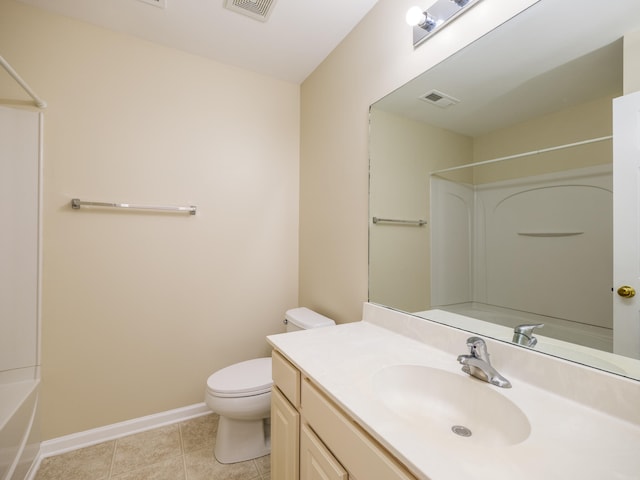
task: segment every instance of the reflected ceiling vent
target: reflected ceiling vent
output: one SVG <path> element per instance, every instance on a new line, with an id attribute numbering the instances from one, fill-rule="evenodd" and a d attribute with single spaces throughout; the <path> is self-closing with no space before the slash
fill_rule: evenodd
<path id="1" fill-rule="evenodd" d="M 225 0 L 225 7 L 230 10 L 260 21 L 265 22 L 267 21 L 274 7 L 277 0 Z"/>
<path id="2" fill-rule="evenodd" d="M 419 99 L 426 102 L 441 108 L 447 108 L 460 102 L 461 101 L 449 95 L 443 93 L 437 90 L 432 90 L 420 96 Z"/>

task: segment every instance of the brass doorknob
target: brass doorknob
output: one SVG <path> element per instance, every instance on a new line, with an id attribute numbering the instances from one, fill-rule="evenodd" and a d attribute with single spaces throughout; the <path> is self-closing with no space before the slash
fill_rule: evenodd
<path id="1" fill-rule="evenodd" d="M 635 296 L 636 292 L 634 288 L 630 286 L 621 286 L 617 291 L 618 295 L 625 298 L 630 298 L 634 296 Z"/>

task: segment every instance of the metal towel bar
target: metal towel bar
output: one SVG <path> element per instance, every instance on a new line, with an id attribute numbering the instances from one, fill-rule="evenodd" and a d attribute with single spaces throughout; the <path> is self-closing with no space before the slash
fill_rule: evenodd
<path id="1" fill-rule="evenodd" d="M 517 235 L 523 236 L 534 237 L 560 237 L 577 236 L 585 233 L 582 231 L 566 231 L 562 232 L 560 231 L 556 232 L 548 231 L 542 231 L 538 232 L 517 232 Z"/>
<path id="2" fill-rule="evenodd" d="M 422 226 L 427 224 L 427 221 L 422 219 L 418 220 L 411 220 L 391 219 L 387 219 L 383 218 L 373 217 L 373 224 L 384 223 L 394 223 L 407 225 L 411 225 Z"/>
<path id="3" fill-rule="evenodd" d="M 76 198 L 71 200 L 71 205 L 73 209 L 80 209 L 81 206 L 90 206 L 101 207 L 116 208 L 135 209 L 148 210 L 172 212 L 187 212 L 191 215 L 195 215 L 197 207 L 195 206 L 168 206 L 146 205 L 140 205 L 125 203 L 97 202 L 84 201 Z"/>

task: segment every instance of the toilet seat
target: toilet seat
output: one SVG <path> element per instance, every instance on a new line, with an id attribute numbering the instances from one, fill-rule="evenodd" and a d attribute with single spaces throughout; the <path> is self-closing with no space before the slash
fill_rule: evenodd
<path id="1" fill-rule="evenodd" d="M 270 392 L 273 382 L 272 378 L 271 357 L 264 357 L 241 362 L 224 368 L 211 375 L 207 380 L 207 389 L 209 394 L 219 397 L 245 397 L 258 395 Z"/>

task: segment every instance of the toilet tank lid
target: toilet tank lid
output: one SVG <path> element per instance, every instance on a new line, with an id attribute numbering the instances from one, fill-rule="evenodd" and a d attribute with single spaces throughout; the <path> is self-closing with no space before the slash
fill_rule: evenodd
<path id="1" fill-rule="evenodd" d="M 287 321 L 292 323 L 300 328 L 305 329 L 317 328 L 326 326 L 335 325 L 335 322 L 331 319 L 320 314 L 305 307 L 300 307 L 286 311 L 285 317 Z"/>
<path id="2" fill-rule="evenodd" d="M 231 365 L 220 370 L 211 375 L 207 381 L 207 386 L 210 392 L 217 394 L 223 395 L 257 394 L 269 391 L 273 383 L 272 378 L 271 357 L 263 357 L 242 362 Z"/>

